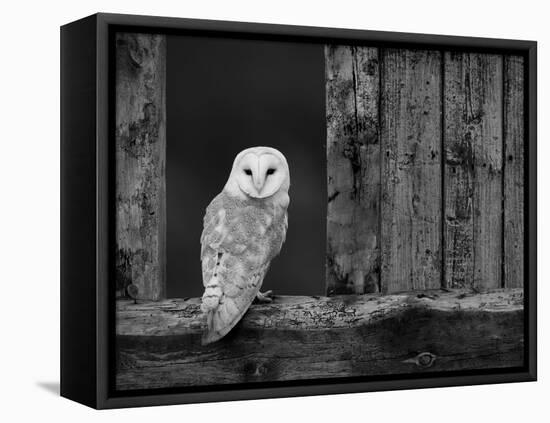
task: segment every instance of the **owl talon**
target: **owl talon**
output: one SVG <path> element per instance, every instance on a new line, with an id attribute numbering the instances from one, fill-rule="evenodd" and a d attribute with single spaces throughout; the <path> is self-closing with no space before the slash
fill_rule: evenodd
<path id="1" fill-rule="evenodd" d="M 272 290 L 269 290 L 264 293 L 258 292 L 256 295 L 256 302 L 259 303 L 271 303 L 273 300 L 274 295 Z"/>

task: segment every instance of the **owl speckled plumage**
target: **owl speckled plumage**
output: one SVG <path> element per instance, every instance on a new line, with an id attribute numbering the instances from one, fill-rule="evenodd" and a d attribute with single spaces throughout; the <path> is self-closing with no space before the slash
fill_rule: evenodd
<path id="1" fill-rule="evenodd" d="M 259 292 L 273 257 L 278 255 L 285 240 L 288 223 L 287 210 L 289 202 L 288 192 L 290 184 L 289 166 L 283 154 L 277 150 L 269 147 L 253 147 L 240 152 L 236 157 L 228 180 L 222 192 L 216 196 L 207 208 L 201 240 L 201 254 L 203 281 L 205 288 L 201 308 L 207 315 L 208 330 L 203 337 L 203 344 L 214 342 L 226 335 L 241 319 L 255 298 L 265 301 L 271 301 L 268 296 Z"/>

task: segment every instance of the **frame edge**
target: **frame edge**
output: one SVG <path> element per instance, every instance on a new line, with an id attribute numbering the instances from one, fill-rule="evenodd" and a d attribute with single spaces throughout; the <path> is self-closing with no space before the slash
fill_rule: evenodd
<path id="1" fill-rule="evenodd" d="M 96 114 L 95 71 L 96 57 L 95 30 L 96 16 L 91 16 L 61 27 L 61 50 L 61 120 L 60 124 L 61 142 L 61 168 L 60 177 L 61 199 L 60 210 L 61 242 L 60 267 L 61 271 L 60 290 L 60 312 L 61 316 L 60 327 L 60 395 L 91 407 L 97 404 L 95 390 L 97 380 L 95 371 L 96 365 L 96 280 L 95 276 L 96 242 L 95 230 L 96 226 L 95 177 L 96 172 L 95 153 L 95 124 Z"/>

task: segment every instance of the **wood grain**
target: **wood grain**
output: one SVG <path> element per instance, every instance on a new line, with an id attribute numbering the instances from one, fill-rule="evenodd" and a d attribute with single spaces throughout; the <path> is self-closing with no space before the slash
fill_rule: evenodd
<path id="1" fill-rule="evenodd" d="M 380 148 L 378 132 L 379 77 L 378 48 L 326 45 L 325 50 L 327 142 L 328 207 L 327 212 L 327 262 L 326 277 L 328 294 L 379 292 L 379 208 L 380 186 Z"/>
<path id="2" fill-rule="evenodd" d="M 524 61 L 522 56 L 506 56 L 504 60 L 504 143 L 505 147 L 504 162 L 504 287 L 522 287 L 524 282 L 524 149 L 525 138 L 524 131 Z"/>
<path id="3" fill-rule="evenodd" d="M 501 286 L 502 248 L 502 157 L 503 151 L 502 128 L 502 55 L 474 54 L 446 52 L 444 61 L 445 101 L 444 105 L 445 185 L 445 225 L 444 232 L 445 254 L 445 285 L 449 287 L 474 287 L 482 289 Z"/>
<path id="4" fill-rule="evenodd" d="M 165 296 L 165 244 L 166 240 L 165 183 L 166 117 L 165 91 L 166 75 L 166 40 L 164 35 L 117 33 L 116 38 L 116 263 L 116 281 L 118 293 L 125 293 L 126 287 L 132 284 L 137 288 L 137 298 L 156 300 Z"/>
<path id="5" fill-rule="evenodd" d="M 440 287 L 441 273 L 441 120 L 441 54 L 436 51 L 385 49 L 382 54 L 381 131 L 382 173 L 381 230 L 381 284 L 383 292 L 393 292 L 414 289 L 426 289 Z"/>
<path id="6" fill-rule="evenodd" d="M 446 291 L 437 290 L 382 296 L 378 294 L 323 297 L 276 297 L 273 304 L 253 305 L 242 321 L 227 337 L 214 344 L 201 346 L 200 337 L 205 326 L 198 299 L 183 300 L 179 299 L 134 304 L 130 301 L 118 301 L 116 334 L 117 352 L 116 387 L 120 390 L 250 382 L 258 382 L 390 374 L 395 375 L 423 372 L 522 366 L 523 362 L 523 289 L 509 289 L 476 294 L 466 290 Z M 427 359 L 422 353 L 434 354 L 434 359 Z"/>

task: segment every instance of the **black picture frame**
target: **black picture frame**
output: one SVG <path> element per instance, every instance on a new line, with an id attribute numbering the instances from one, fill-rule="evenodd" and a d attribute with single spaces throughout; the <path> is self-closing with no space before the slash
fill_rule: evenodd
<path id="1" fill-rule="evenodd" d="M 537 125 L 537 42 L 510 40 L 293 26 L 110 14 L 99 13 L 61 27 L 61 395 L 97 409 L 188 403 L 406 389 L 512 382 L 535 381 L 537 376 L 536 275 L 537 245 L 536 153 Z M 113 360 L 112 343 L 113 295 L 107 286 L 111 274 L 109 257 L 112 246 L 111 183 L 113 173 L 111 143 L 113 121 L 109 115 L 113 99 L 113 75 L 109 44 L 114 31 L 122 29 L 167 33 L 213 35 L 225 37 L 254 38 L 312 42 L 365 43 L 376 46 L 400 46 L 488 52 L 513 52 L 526 57 L 526 99 L 525 120 L 526 140 L 525 281 L 525 364 L 522 368 L 438 374 L 354 378 L 347 380 L 322 380 L 231 386 L 211 386 L 206 389 L 165 389 L 140 391 L 124 394 L 113 392 L 110 386 Z"/>

